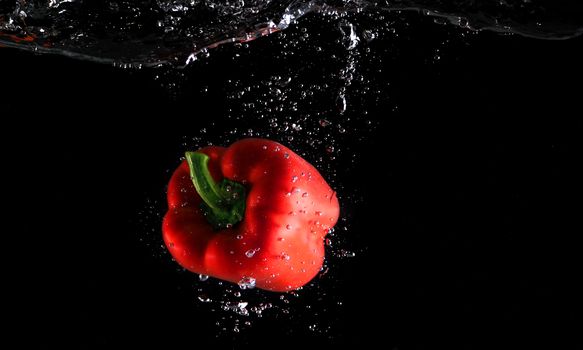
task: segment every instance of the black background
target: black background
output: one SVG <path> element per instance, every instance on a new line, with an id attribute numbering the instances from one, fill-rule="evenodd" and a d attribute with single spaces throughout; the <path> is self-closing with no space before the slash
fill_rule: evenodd
<path id="1" fill-rule="evenodd" d="M 187 277 L 139 240 L 139 213 L 149 198 L 161 199 L 171 171 L 184 150 L 183 136 L 223 116 L 221 86 L 233 76 L 242 76 L 246 68 L 259 69 L 252 59 L 233 64 L 227 47 L 205 70 L 184 72 L 200 75 L 170 94 L 152 70 L 131 71 L 53 56 L 42 56 L 6 49 L 0 50 L 2 114 L 7 192 L 17 194 L 10 202 L 10 245 L 5 248 L 19 296 L 23 296 L 16 328 L 30 334 L 21 341 L 75 348 L 151 347 L 279 348 L 332 345 L 410 349 L 556 346 L 567 339 L 578 317 L 579 280 L 577 237 L 580 233 L 580 142 L 583 125 L 580 108 L 583 54 L 581 37 L 566 41 L 545 41 L 482 32 L 470 45 L 450 48 L 449 57 L 437 65 L 425 63 L 423 49 L 434 38 L 434 26 L 406 45 L 399 66 L 378 81 L 391 81 L 391 102 L 396 101 L 397 111 L 382 103 L 368 110 L 368 117 L 379 125 L 364 141 L 355 142 L 339 162 L 356 158 L 355 169 L 337 172 L 344 191 L 356 192 L 362 201 L 341 204 L 350 221 L 349 240 L 359 255 L 337 266 L 341 281 L 327 293 L 342 296 L 343 308 L 319 319 L 334 325 L 330 332 L 313 333 L 281 315 L 237 335 L 227 332 L 217 334 L 215 314 L 194 302 L 196 294 L 183 288 Z M 267 38 L 253 43 L 250 57 L 268 57 L 273 48 Z M 218 87 L 209 97 L 199 97 L 197 84 Z M 275 69 L 277 61 L 262 60 L 263 70 Z"/>

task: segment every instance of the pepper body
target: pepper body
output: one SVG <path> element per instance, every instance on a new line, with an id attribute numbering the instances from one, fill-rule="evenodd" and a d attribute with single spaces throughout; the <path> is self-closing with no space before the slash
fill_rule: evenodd
<path id="1" fill-rule="evenodd" d="M 173 174 L 168 187 L 168 201 L 169 209 L 163 220 L 163 236 L 165 244 L 176 261 L 187 270 L 236 283 L 252 280 L 257 287 L 273 291 L 287 291 L 299 288 L 315 277 L 322 267 L 324 256 L 324 240 L 327 233 L 336 223 L 339 215 L 339 204 L 335 193 L 312 165 L 284 146 L 273 141 L 261 139 L 244 139 L 233 144 L 227 148 L 211 146 L 197 151 L 209 156 L 208 169 L 215 182 L 228 179 L 241 184 L 246 188 L 245 207 L 242 221 L 228 227 L 217 230 L 209 223 L 201 206 L 201 199 L 193 184 L 188 163 L 184 161 Z"/>

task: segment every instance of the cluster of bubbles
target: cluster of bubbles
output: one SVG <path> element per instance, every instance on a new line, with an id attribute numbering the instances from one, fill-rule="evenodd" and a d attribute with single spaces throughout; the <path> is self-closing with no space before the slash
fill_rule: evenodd
<path id="1" fill-rule="evenodd" d="M 250 278 L 244 278 L 236 285 L 216 280 L 207 276 L 201 275 L 197 284 L 193 286 L 194 294 L 196 298 L 195 302 L 199 303 L 201 307 L 207 308 L 216 315 L 217 337 L 227 334 L 243 332 L 261 320 L 270 321 L 284 316 L 286 319 L 300 323 L 300 328 L 305 328 L 312 332 L 323 334 L 331 330 L 332 325 L 322 323 L 319 316 L 324 315 L 325 319 L 329 319 L 328 308 L 332 307 L 337 310 L 342 308 L 343 304 L 341 297 L 330 294 L 325 290 L 317 286 L 317 282 L 313 282 L 301 289 L 282 294 L 262 291 L 254 288 L 254 280 Z M 309 314 L 297 315 L 299 310 L 307 310 Z M 322 279 L 324 273 L 317 279 Z"/>

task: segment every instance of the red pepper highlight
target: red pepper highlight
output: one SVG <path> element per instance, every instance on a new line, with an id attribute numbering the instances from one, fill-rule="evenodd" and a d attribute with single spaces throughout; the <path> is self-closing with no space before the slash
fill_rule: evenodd
<path id="1" fill-rule="evenodd" d="M 187 270 L 239 284 L 243 288 L 256 287 L 267 290 L 280 292 L 294 290 L 306 284 L 316 276 L 322 267 L 324 256 L 324 239 L 329 230 L 336 224 L 339 214 L 339 204 L 336 194 L 313 166 L 285 146 L 267 139 L 243 139 L 226 148 L 213 146 L 207 147 L 195 152 L 186 152 L 186 159 L 173 174 L 168 187 L 168 209 L 163 222 L 163 236 L 165 244 L 176 261 Z"/>

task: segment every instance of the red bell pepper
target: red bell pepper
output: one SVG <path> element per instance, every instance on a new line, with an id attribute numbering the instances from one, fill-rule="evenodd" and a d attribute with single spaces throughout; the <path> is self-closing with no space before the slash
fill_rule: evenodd
<path id="1" fill-rule="evenodd" d="M 262 139 L 243 139 L 226 148 L 213 146 L 207 147 L 195 152 L 186 152 L 186 159 L 175 171 L 169 183 L 167 196 L 169 208 L 163 220 L 163 236 L 165 244 L 176 261 L 187 270 L 236 283 L 243 288 L 256 287 L 272 291 L 289 291 L 303 286 L 316 276 L 323 264 L 325 236 L 337 221 L 339 214 L 339 204 L 336 194 L 313 166 L 286 147 L 273 141 Z"/>

